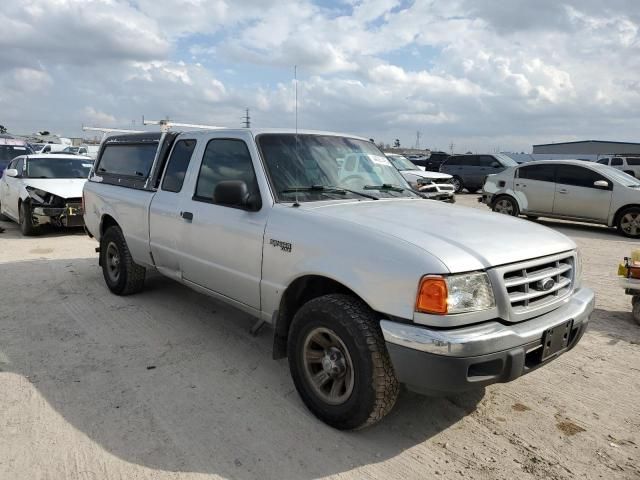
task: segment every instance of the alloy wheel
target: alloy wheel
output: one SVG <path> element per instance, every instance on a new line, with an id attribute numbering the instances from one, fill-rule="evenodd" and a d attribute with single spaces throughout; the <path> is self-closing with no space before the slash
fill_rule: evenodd
<path id="1" fill-rule="evenodd" d="M 107 268 L 107 273 L 111 281 L 115 283 L 118 282 L 120 275 L 120 254 L 118 248 L 114 242 L 110 242 L 107 246 L 105 259 Z"/>
<path id="2" fill-rule="evenodd" d="M 354 388 L 354 370 L 350 354 L 345 345 L 335 332 L 322 326 L 310 331 L 305 339 L 303 349 L 303 357 L 304 372 L 308 382 L 315 394 L 328 404 L 333 405 L 340 405 L 348 400 Z"/>
<path id="3" fill-rule="evenodd" d="M 640 235 L 640 213 L 636 212 L 628 212 L 621 218 L 620 225 L 621 228 L 627 235 L 635 237 Z"/>
<path id="4" fill-rule="evenodd" d="M 509 200 L 505 199 L 500 199 L 495 203 L 494 210 L 495 212 L 510 215 L 514 215 L 514 207 L 513 203 Z"/>

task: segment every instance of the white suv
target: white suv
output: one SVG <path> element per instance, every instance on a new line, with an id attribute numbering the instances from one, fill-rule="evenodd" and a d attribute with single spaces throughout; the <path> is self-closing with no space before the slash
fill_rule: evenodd
<path id="1" fill-rule="evenodd" d="M 617 169 L 621 170 L 637 178 L 640 178 L 640 155 L 633 157 L 628 156 L 624 157 L 620 156 L 607 157 L 599 159 L 597 163 L 610 166 Z"/>

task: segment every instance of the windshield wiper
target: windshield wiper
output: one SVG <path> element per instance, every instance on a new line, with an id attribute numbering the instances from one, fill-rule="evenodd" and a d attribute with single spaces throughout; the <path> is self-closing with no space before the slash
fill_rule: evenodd
<path id="1" fill-rule="evenodd" d="M 395 185 L 384 183 L 386 184 L 376 185 L 365 185 L 363 188 L 366 190 L 393 191 L 398 192 L 403 192 L 407 190 L 409 190 L 408 189 Z"/>
<path id="2" fill-rule="evenodd" d="M 341 194 L 350 193 L 374 200 L 378 200 L 379 198 L 373 195 L 368 194 L 340 187 L 335 186 L 315 185 L 305 187 L 293 187 L 280 191 L 280 193 L 310 192 L 330 193 Z"/>

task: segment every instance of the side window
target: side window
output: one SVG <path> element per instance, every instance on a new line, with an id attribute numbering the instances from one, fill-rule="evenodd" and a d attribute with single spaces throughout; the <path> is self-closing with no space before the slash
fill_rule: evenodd
<path id="1" fill-rule="evenodd" d="M 609 158 L 603 158 L 599 160 L 598 159 L 597 163 L 607 165 L 609 164 Z"/>
<path id="2" fill-rule="evenodd" d="M 24 159 L 20 158 L 22 159 L 17 160 L 16 164 L 14 168 L 18 170 L 18 175 L 23 175 L 24 165 Z"/>
<path id="3" fill-rule="evenodd" d="M 241 180 L 245 182 L 251 195 L 259 196 L 259 191 L 250 153 L 244 141 L 237 139 L 214 139 L 209 141 L 205 150 L 198 177 L 194 199 L 214 203 L 213 196 L 216 187 L 220 182 L 230 180 Z"/>
<path id="4" fill-rule="evenodd" d="M 9 169 L 14 169 L 16 168 L 17 160 L 12 160 L 7 166 L 6 168 Z"/>
<path id="5" fill-rule="evenodd" d="M 570 185 L 589 188 L 594 188 L 594 182 L 600 180 L 604 180 L 610 183 L 605 177 L 590 169 L 571 165 L 557 165 L 557 183 L 566 185 Z"/>
<path id="6" fill-rule="evenodd" d="M 187 169 L 194 150 L 196 145 L 196 140 L 180 140 L 175 145 L 168 162 L 162 184 L 161 188 L 165 191 L 176 192 L 176 193 L 181 191 Z"/>
<path id="7" fill-rule="evenodd" d="M 480 160 L 480 156 L 476 155 L 469 155 L 469 156 L 463 158 L 463 165 L 466 166 L 478 167 L 481 166 Z"/>
<path id="8" fill-rule="evenodd" d="M 614 157 L 611 161 L 611 166 L 622 166 L 623 164 L 623 159 L 618 157 Z"/>
<path id="9" fill-rule="evenodd" d="M 640 166 L 640 158 L 627 158 L 627 165 L 632 166 Z"/>
<path id="10" fill-rule="evenodd" d="M 500 162 L 492 156 L 488 155 L 483 155 L 479 156 L 479 162 L 480 166 L 485 167 L 490 167 L 495 163 L 501 164 L 500 163 Z"/>
<path id="11" fill-rule="evenodd" d="M 518 177 L 524 179 L 536 180 L 540 181 L 549 182 L 555 182 L 555 166 L 553 165 L 543 164 L 545 165 L 532 165 L 520 167 L 518 170 Z"/>
<path id="12" fill-rule="evenodd" d="M 447 161 L 442 164 L 445 166 L 455 166 L 459 165 L 459 157 L 450 157 L 450 158 L 446 160 Z"/>
<path id="13" fill-rule="evenodd" d="M 113 144 L 107 145 L 104 149 L 96 172 L 102 173 L 135 177 L 142 179 L 147 178 L 154 160 L 159 145 L 155 142 L 151 143 L 137 144 Z"/>

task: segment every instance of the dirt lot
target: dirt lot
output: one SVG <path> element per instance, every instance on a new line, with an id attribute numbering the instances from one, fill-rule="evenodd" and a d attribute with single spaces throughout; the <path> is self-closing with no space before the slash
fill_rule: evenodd
<path id="1" fill-rule="evenodd" d="M 584 254 L 584 283 L 597 291 L 597 306 L 589 330 L 577 348 L 546 367 L 507 385 L 493 385 L 484 391 L 450 398 L 425 398 L 404 391 L 393 413 L 383 423 L 362 432 L 346 433 L 333 430 L 310 416 L 295 392 L 286 362 L 270 360 L 271 331 L 264 328 L 256 338 L 248 333 L 253 322 L 248 316 L 160 277 L 151 277 L 143 294 L 122 298 L 108 293 L 97 265 L 94 242 L 80 233 L 64 234 L 52 232 L 36 238 L 22 238 L 14 224 L 0 222 L 8 230 L 0 236 L 0 479 L 162 479 L 169 478 L 306 479 L 332 476 L 357 479 L 462 478 L 554 478 L 640 478 L 640 329 L 631 318 L 630 301 L 616 285 L 615 266 L 634 244 L 603 228 L 549 221 L 544 223 L 573 237 Z M 459 198 L 459 203 L 481 208 L 470 194 Z"/>

